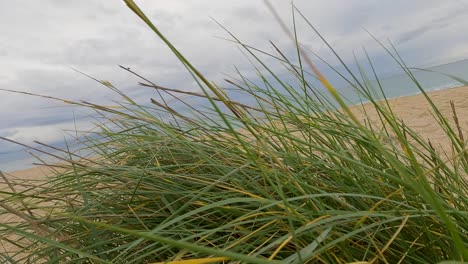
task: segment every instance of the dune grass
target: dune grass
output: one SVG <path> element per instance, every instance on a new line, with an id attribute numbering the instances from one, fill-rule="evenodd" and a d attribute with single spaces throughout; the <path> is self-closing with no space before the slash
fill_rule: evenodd
<path id="1" fill-rule="evenodd" d="M 2 206 L 0 215 L 14 214 L 23 220 L 0 224 L 0 242 L 14 244 L 18 252 L 0 253 L 0 260 L 8 262 L 87 263 L 387 263 L 435 263 L 447 260 L 462 261 L 468 259 L 468 186 L 467 182 L 468 158 L 463 132 L 431 104 L 434 116 L 450 140 L 453 154 L 440 153 L 393 114 L 386 101 L 375 101 L 371 89 L 382 91 L 380 87 L 371 87 L 363 71 L 354 73 L 349 70 L 349 82 L 376 110 L 380 117 L 379 123 L 356 117 L 341 97 L 302 50 L 294 32 L 291 36 L 297 51 L 297 59 L 287 58 L 283 53 L 271 54 L 290 74 L 288 83 L 256 55 L 259 51 L 232 38 L 258 66 L 255 70 L 261 83 L 250 80 L 241 73 L 227 82 L 253 104 L 233 101 L 224 89 L 211 82 L 185 58 L 131 0 L 126 0 L 127 5 L 167 44 L 197 82 L 202 92 L 196 93 L 161 87 L 141 77 L 143 86 L 154 89 L 161 97 L 150 100 L 151 105 L 138 104 L 107 81 L 98 81 L 123 96 L 115 108 L 86 102 L 67 102 L 91 108 L 107 119 L 99 124 L 100 132 L 81 140 L 92 158 L 80 156 L 65 148 L 62 166 L 68 171 L 58 173 L 41 185 L 1 192 Z M 431 102 L 401 58 L 389 50 L 390 54 Z M 331 95 L 319 93 L 310 80 L 317 77 Z M 185 107 L 183 112 L 167 103 L 167 98 Z M 204 108 L 192 106 L 195 98 L 204 101 Z"/>

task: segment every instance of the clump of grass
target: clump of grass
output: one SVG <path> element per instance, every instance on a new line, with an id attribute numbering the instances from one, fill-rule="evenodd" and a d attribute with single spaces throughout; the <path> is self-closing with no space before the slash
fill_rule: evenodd
<path id="1" fill-rule="evenodd" d="M 451 141 L 454 154 L 448 159 L 397 118 L 387 104 L 375 101 L 363 72 L 361 78 L 349 71 L 352 86 L 373 105 L 380 117 L 380 125 L 359 120 L 317 69 L 313 75 L 301 63 L 311 64 L 294 36 L 299 64 L 295 65 L 278 50 L 279 55 L 272 54 L 291 74 L 295 83 L 285 81 L 257 56 L 254 49 L 233 38 L 260 67 L 256 69 L 261 85 L 241 75 L 228 81 L 241 94 L 255 103 L 249 105 L 231 100 L 226 90 L 207 80 L 164 36 L 131 0 L 126 0 L 129 6 L 171 49 L 197 81 L 203 93 L 189 93 L 156 85 L 142 77 L 142 85 L 157 90 L 161 98 L 150 99 L 151 106 L 141 105 L 125 95 L 109 82 L 99 81 L 121 95 L 123 100 L 118 107 L 107 107 L 86 102 L 74 103 L 97 111 L 108 119 L 100 124 L 101 132 L 83 141 L 94 158 L 81 157 L 65 149 L 68 162 L 60 164 L 69 170 L 49 178 L 46 184 L 18 191 L 2 192 L 2 204 L 8 204 L 9 211 L 0 213 L 29 212 L 28 220 L 14 223 L 0 223 L 0 240 L 17 245 L 18 253 L 1 253 L 4 261 L 64 263 L 239 263 L 431 263 L 447 260 L 466 260 L 468 227 L 467 184 L 468 160 L 461 130 L 453 127 L 434 105 L 400 58 L 395 58 L 432 105 L 434 115 Z M 316 75 L 333 95 L 319 94 L 309 79 Z M 185 112 L 166 103 L 168 95 L 185 107 Z M 193 98 L 201 98 L 208 107 L 198 108 L 191 105 Z M 11 233 L 16 233 L 18 240 L 11 240 Z"/>

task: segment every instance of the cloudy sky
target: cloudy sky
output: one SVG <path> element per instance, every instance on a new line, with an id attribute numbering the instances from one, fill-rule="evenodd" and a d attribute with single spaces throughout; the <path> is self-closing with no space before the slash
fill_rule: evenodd
<path id="1" fill-rule="evenodd" d="M 148 91 L 134 85 L 139 80 L 120 69 L 117 65 L 127 66 L 163 86 L 191 90 L 191 82 L 181 65 L 155 35 L 120 1 L 96 0 L 43 0 L 39 1 L 23 0 L 8 1 L 0 0 L 0 88 L 43 94 L 74 100 L 85 100 L 95 102 L 107 102 L 115 97 L 111 92 L 88 78 L 72 70 L 76 69 L 102 80 L 107 80 L 141 100 L 148 100 Z M 468 1 L 412 0 L 295 0 L 295 4 L 310 21 L 345 59 L 350 60 L 354 51 L 361 55 L 363 46 L 367 49 L 381 72 L 391 72 L 394 66 L 388 64 L 388 56 L 369 35 L 366 30 L 382 41 L 391 40 L 408 63 L 415 66 L 429 66 L 468 58 L 468 21 L 464 15 L 468 12 Z M 271 52 L 270 39 L 287 52 L 291 43 L 281 30 L 262 0 L 242 0 L 230 1 L 208 0 L 141 0 L 136 1 L 159 28 L 199 69 L 215 82 L 221 82 L 225 75 L 233 72 L 233 65 L 249 70 L 248 62 L 233 44 L 221 38 L 229 37 L 225 31 L 212 20 L 215 19 L 248 44 Z M 62 141 L 64 137 L 63 130 L 72 129 L 77 125 L 82 130 L 89 129 L 91 124 L 82 117 L 88 114 L 78 109 L 67 107 L 58 102 L 0 91 L 0 136 L 30 144 L 35 140 L 51 143 Z M 298 25 L 301 43 L 333 63 L 333 59 L 325 46 L 305 23 L 299 20 Z M 11 162 L 25 152 L 17 146 L 0 140 L 0 170 L 24 167 L 24 162 Z M 291 10 L 290 1 L 272 0 L 273 4 L 287 22 L 291 22 Z"/>

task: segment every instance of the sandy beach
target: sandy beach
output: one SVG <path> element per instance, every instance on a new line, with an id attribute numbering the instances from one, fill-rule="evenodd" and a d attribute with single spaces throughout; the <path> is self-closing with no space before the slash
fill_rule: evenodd
<path id="1" fill-rule="evenodd" d="M 406 125 L 422 136 L 422 137 L 431 141 L 435 148 L 450 153 L 450 145 L 447 137 L 445 133 L 441 128 L 434 117 L 431 107 L 422 94 L 389 99 L 390 105 L 396 115 L 404 121 Z M 466 140 L 468 136 L 468 86 L 459 87 L 448 89 L 429 92 L 428 95 L 443 115 L 448 119 L 449 123 L 455 127 L 454 119 L 450 101 L 454 103 L 459 123 Z M 371 120 L 378 120 L 378 117 L 371 104 L 364 104 L 367 114 Z M 358 117 L 363 115 L 362 105 L 358 106 L 353 106 L 353 111 L 358 112 Z"/>

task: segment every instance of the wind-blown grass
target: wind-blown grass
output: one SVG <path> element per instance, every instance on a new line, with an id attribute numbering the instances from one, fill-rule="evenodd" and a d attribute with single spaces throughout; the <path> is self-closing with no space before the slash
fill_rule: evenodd
<path id="1" fill-rule="evenodd" d="M 431 103 L 434 115 L 452 143 L 453 155 L 447 158 L 395 116 L 387 103 L 374 100 L 364 72 L 354 74 L 347 68 L 352 78 L 348 80 L 359 93 L 374 106 L 380 117 L 380 124 L 359 120 L 328 81 L 313 67 L 313 75 L 301 62 L 314 67 L 293 34 L 300 64 L 295 65 L 278 50 L 279 55 L 270 54 L 285 66 L 296 83 L 287 83 L 256 55 L 256 50 L 233 38 L 259 66 L 256 71 L 263 88 L 240 73 L 238 77 L 228 81 L 236 90 L 257 103 L 249 105 L 231 100 L 227 92 L 211 82 L 185 58 L 131 0 L 126 0 L 128 5 L 171 49 L 198 83 L 203 93 L 191 93 L 159 86 L 142 77 L 142 85 L 157 90 L 161 98 L 150 99 L 151 106 L 139 105 L 108 82 L 99 81 L 121 95 L 123 101 L 116 107 L 108 107 L 86 102 L 68 102 L 96 110 L 108 119 L 100 125 L 101 132 L 83 141 L 94 158 L 81 157 L 65 149 L 67 172 L 50 177 L 45 184 L 1 193 L 3 209 L 0 214 L 20 214 L 23 221 L 12 223 L 0 223 L 0 240 L 14 244 L 19 248 L 18 253 L 1 253 L 0 259 L 13 262 L 88 263 L 209 263 L 214 262 L 272 263 L 431 263 L 447 260 L 468 260 L 467 244 L 468 226 L 467 180 L 468 158 L 462 133 Z M 319 79 L 333 96 L 318 93 L 308 80 L 312 75 Z M 389 51 L 426 97 L 430 100 L 398 55 Z M 185 107 L 187 111 L 181 111 L 167 104 L 168 95 Z M 209 107 L 197 108 L 190 104 L 194 97 L 204 99 Z M 19 238 L 11 241 L 12 232 Z"/>

